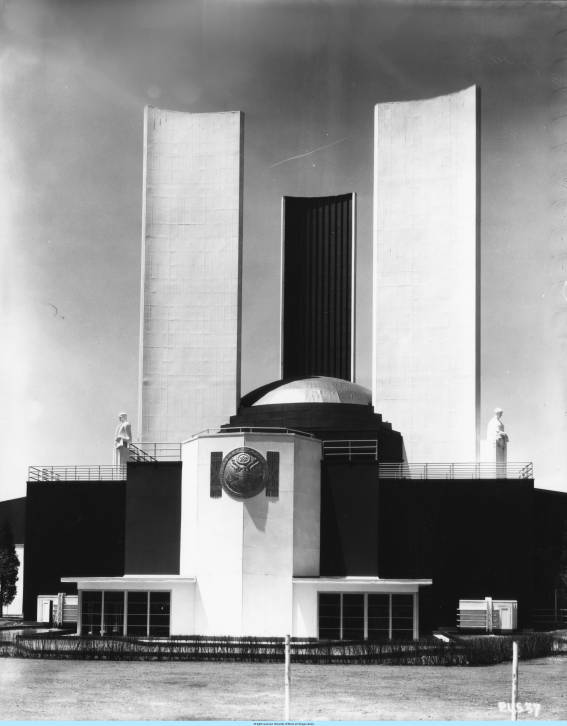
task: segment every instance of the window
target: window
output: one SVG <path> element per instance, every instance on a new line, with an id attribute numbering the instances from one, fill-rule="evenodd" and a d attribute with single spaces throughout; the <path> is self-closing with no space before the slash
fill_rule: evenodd
<path id="1" fill-rule="evenodd" d="M 104 614 L 103 625 L 103 632 L 107 635 L 123 635 L 124 611 L 124 591 L 106 591 L 104 594 L 104 603 L 103 610 Z"/>
<path id="2" fill-rule="evenodd" d="M 102 607 L 102 591 L 82 591 L 82 598 L 81 621 L 81 633 L 88 635 L 100 635 L 101 631 Z"/>
<path id="3" fill-rule="evenodd" d="M 150 599 L 149 622 L 149 635 L 154 636 L 169 636 L 170 626 L 170 592 L 149 592 Z"/>
<path id="4" fill-rule="evenodd" d="M 85 635 L 128 635 L 138 637 L 157 636 L 168 637 L 170 632 L 170 619 L 171 593 L 159 591 L 81 591 L 81 633 Z"/>
<path id="5" fill-rule="evenodd" d="M 319 639 L 366 640 L 412 640 L 414 636 L 414 594 L 380 593 L 318 593 L 318 603 Z"/>
<path id="6" fill-rule="evenodd" d="M 390 627 L 390 594 L 368 594 L 368 639 L 379 640 L 389 639 Z"/>
<path id="7" fill-rule="evenodd" d="M 364 594 L 348 594 L 346 593 L 341 596 L 343 601 L 342 608 L 342 623 L 343 629 L 342 638 L 350 640 L 361 640 L 365 638 L 365 613 L 364 615 L 365 605 L 364 601 L 365 597 Z"/>
<path id="8" fill-rule="evenodd" d="M 341 595 L 337 593 L 319 593 L 319 637 L 323 639 L 340 639 L 341 635 Z"/>
<path id="9" fill-rule="evenodd" d="M 130 591 L 127 594 L 127 625 L 126 634 L 133 636 L 147 636 L 148 625 L 147 621 L 148 601 L 148 592 Z"/>
<path id="10" fill-rule="evenodd" d="M 410 594 L 392 594 L 391 599 L 392 621 L 392 637 L 399 640 L 412 640 L 413 636 L 413 620 L 414 616 L 413 609 L 413 596 Z"/>

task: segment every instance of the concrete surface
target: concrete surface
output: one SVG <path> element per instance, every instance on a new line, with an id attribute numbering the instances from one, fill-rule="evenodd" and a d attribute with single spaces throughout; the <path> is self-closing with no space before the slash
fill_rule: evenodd
<path id="1" fill-rule="evenodd" d="M 478 391 L 477 263 L 477 107 L 475 86 L 462 91 L 432 99 L 380 104 L 375 106 L 374 172 L 373 402 L 375 409 L 403 435 L 408 462 L 474 461 Z"/>
<path id="2" fill-rule="evenodd" d="M 240 305 L 242 137 L 243 115 L 238 112 L 196 114 L 149 108 L 145 117 L 141 327 L 140 424 L 133 437 L 139 441 L 179 442 L 204 429 L 220 425 L 236 412 L 240 381 Z"/>

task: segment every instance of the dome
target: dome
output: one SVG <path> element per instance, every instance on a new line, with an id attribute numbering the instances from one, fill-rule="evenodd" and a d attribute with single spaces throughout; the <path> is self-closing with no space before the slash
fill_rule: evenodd
<path id="1" fill-rule="evenodd" d="M 370 390 L 358 384 L 336 378 L 320 376 L 314 376 L 308 378 L 300 379 L 282 384 L 270 390 L 254 402 L 252 406 L 299 403 L 341 403 L 346 404 L 371 405 L 372 399 Z"/>

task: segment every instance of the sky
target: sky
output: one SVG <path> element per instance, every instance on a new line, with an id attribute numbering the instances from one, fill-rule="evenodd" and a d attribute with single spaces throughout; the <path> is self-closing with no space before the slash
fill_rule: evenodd
<path id="1" fill-rule="evenodd" d="M 372 144 L 373 105 L 382 102 L 433 97 L 478 84 L 481 90 L 481 404 L 483 428 L 497 405 L 503 407 L 511 461 L 533 461 L 537 487 L 567 490 L 567 185 L 567 4 L 556 2 L 417 2 L 178 0 L 0 0 L 0 224 L 0 291 L 2 330 L 0 393 L 0 498 L 24 496 L 27 465 L 111 464 L 117 413 L 125 410 L 137 422 L 137 395 L 142 183 L 142 123 L 145 104 L 192 112 L 242 110 L 245 114 L 242 393 L 278 377 L 280 211 L 281 195 L 312 196 L 357 192 L 357 382 L 370 387 Z"/>

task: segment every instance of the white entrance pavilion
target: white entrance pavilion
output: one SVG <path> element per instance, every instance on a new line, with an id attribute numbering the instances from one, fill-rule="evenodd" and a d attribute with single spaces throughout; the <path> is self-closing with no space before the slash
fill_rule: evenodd
<path id="1" fill-rule="evenodd" d="M 371 638 L 417 638 L 419 634 L 419 587 L 432 584 L 430 579 L 397 580 L 374 577 L 320 577 L 320 504 L 322 442 L 309 435 L 281 429 L 274 431 L 218 431 L 199 434 L 182 445 L 182 472 L 180 573 L 168 575 L 126 575 L 122 577 L 76 577 L 63 580 L 77 583 L 79 594 L 79 633 L 155 636 L 178 635 L 282 636 L 356 639 Z"/>

